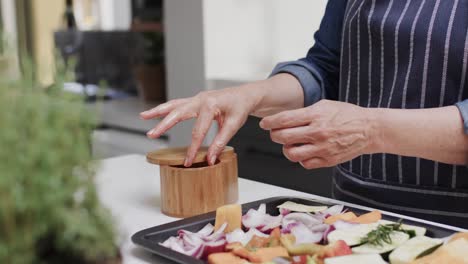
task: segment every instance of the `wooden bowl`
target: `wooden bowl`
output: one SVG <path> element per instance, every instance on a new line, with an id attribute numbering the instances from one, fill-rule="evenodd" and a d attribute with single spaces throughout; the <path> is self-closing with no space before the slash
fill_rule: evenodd
<path id="1" fill-rule="evenodd" d="M 187 148 L 177 148 L 165 149 L 153 152 L 147 153 L 147 162 L 159 165 L 161 184 L 161 209 L 164 214 L 173 217 L 184 218 L 216 210 L 220 206 L 236 202 L 238 198 L 238 184 L 237 157 L 232 147 L 226 147 L 220 156 L 216 164 L 211 166 L 206 163 L 206 156 L 207 148 L 203 147 L 198 153 L 192 166 L 187 168 L 183 166 L 185 155 Z"/>

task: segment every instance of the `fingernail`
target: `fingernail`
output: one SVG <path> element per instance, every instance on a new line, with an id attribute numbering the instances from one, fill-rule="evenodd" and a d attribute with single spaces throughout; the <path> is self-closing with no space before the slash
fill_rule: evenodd
<path id="1" fill-rule="evenodd" d="M 212 156 L 210 159 L 211 166 L 212 165 L 214 165 L 216 161 L 216 156 Z"/>
<path id="2" fill-rule="evenodd" d="M 261 120 L 259 124 L 260 128 L 265 129 L 265 125 L 263 120 L 262 121 Z"/>
<path id="3" fill-rule="evenodd" d="M 187 156 L 184 160 L 184 165 L 185 167 L 189 167 L 190 165 L 188 161 L 188 160 Z"/>
<path id="4" fill-rule="evenodd" d="M 148 134 L 146 135 L 150 136 L 154 136 L 154 135 L 156 131 L 155 129 L 152 129 L 146 133 Z"/>

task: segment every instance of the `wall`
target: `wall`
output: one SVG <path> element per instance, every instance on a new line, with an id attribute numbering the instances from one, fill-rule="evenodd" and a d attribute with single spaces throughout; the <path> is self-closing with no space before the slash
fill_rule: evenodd
<path id="1" fill-rule="evenodd" d="M 65 9 L 65 1 L 61 0 L 48 0 L 46 5 L 44 0 L 31 0 L 31 33 L 33 42 L 32 49 L 34 60 L 37 64 L 38 68 L 38 78 L 42 83 L 47 84 L 52 82 L 52 72 L 54 61 L 54 42 L 53 33 L 61 27 L 64 23 L 63 17 Z"/>
<path id="2" fill-rule="evenodd" d="M 206 85 L 205 76 L 205 70 L 203 14 L 203 0 L 171 0 L 164 3 L 164 15 L 165 37 L 167 89 L 168 99 L 182 98 L 192 96 L 205 89 Z M 180 146 L 189 145 L 191 141 L 191 133 L 194 120 L 180 123 L 168 132 L 170 146 Z M 212 136 L 208 136 L 207 140 L 211 141 Z"/>
<path id="3" fill-rule="evenodd" d="M 309 48 L 313 43 L 313 33 L 317 30 L 325 9 L 326 0 L 295 0 L 291 1 L 277 0 L 204 0 L 205 71 L 207 79 L 235 79 L 250 80 L 266 77 L 277 62 L 282 61 L 296 59 L 304 56 Z"/>
<path id="4" fill-rule="evenodd" d="M 9 56 L 4 56 L 7 54 L 0 54 L 0 74 L 6 74 L 10 78 L 16 78 L 19 74 L 19 64 L 17 47 L 17 41 L 18 41 L 16 20 L 15 5 L 15 0 L 0 0 L 1 9 L 2 15 L 1 14 L 2 20 L 3 32 L 6 43 L 7 48 L 6 52 Z"/>

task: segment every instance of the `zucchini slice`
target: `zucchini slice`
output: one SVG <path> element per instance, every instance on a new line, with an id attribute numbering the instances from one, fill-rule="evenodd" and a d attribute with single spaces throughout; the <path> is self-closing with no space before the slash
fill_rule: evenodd
<path id="1" fill-rule="evenodd" d="M 344 240 L 348 246 L 353 246 L 361 244 L 361 239 L 364 237 L 378 226 L 376 223 L 372 223 L 374 224 L 361 224 L 344 229 L 338 229 L 333 231 L 328 234 L 327 238 L 330 244 L 331 243 L 335 242 L 339 240 Z"/>
<path id="2" fill-rule="evenodd" d="M 398 247 L 389 255 L 389 259 L 391 264 L 406 264 L 410 263 L 417 258 L 423 253 L 433 250 L 442 244 L 444 240 L 434 238 L 430 238 L 425 236 L 417 236 L 407 241 Z"/>
<path id="3" fill-rule="evenodd" d="M 418 226 L 403 224 L 401 226 L 402 229 L 407 230 L 413 230 L 416 234 L 416 236 L 424 236 L 426 232 L 426 228 Z M 396 222 L 385 220 L 380 220 L 379 223 L 383 225 L 390 224 L 395 224 Z"/>
<path id="4" fill-rule="evenodd" d="M 387 243 L 383 242 L 382 243 L 381 245 L 370 244 L 368 243 L 352 248 L 353 253 L 358 254 L 374 254 L 372 253 L 383 254 L 389 252 L 393 250 L 404 243 L 409 240 L 409 235 L 403 232 L 395 231 L 394 231 L 390 233 L 390 235 L 391 243 Z"/>

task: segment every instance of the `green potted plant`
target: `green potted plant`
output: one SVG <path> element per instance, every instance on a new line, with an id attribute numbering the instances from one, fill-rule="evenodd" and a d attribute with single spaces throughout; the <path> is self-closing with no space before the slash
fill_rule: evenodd
<path id="1" fill-rule="evenodd" d="M 93 116 L 86 110 L 83 98 L 65 93 L 63 89 L 64 81 L 70 78 L 63 63 L 57 65 L 54 83 L 47 87 L 42 87 L 35 77 L 35 67 L 30 63 L 23 63 L 21 77 L 15 80 L 9 80 L 9 76 L 1 75 L 0 80 L 0 258 L 0 263 L 120 263 L 119 253 L 116 244 L 116 234 L 108 211 L 102 207 L 98 199 L 94 182 L 96 165 L 91 158 L 90 136 L 95 124 Z"/>
<path id="2" fill-rule="evenodd" d="M 143 31 L 140 33 L 142 44 L 141 58 L 139 58 L 135 68 L 135 74 L 139 96 L 145 101 L 166 101 L 165 84 L 165 75 L 164 52 L 164 42 L 163 33 L 159 31 Z"/>
<path id="3" fill-rule="evenodd" d="M 5 43 L 6 43 L 3 38 L 2 29 L 0 26 L 0 74 L 2 74 L 2 75 L 7 72 L 8 66 L 8 60 L 5 54 Z"/>

